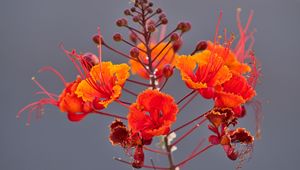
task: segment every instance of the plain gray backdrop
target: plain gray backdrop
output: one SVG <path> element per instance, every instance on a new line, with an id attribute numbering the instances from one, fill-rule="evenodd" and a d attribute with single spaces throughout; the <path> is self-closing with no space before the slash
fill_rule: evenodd
<path id="1" fill-rule="evenodd" d="M 0 95 L 1 99 L 0 138 L 0 170 L 83 170 L 132 169 L 132 168 L 112 160 L 113 156 L 122 157 L 126 159 L 121 148 L 117 147 L 112 147 L 107 137 L 109 132 L 107 127 L 112 120 L 101 116 L 91 115 L 79 123 L 72 123 L 68 121 L 64 113 L 60 113 L 56 107 L 46 107 L 44 117 L 39 120 L 33 119 L 30 127 L 25 127 L 27 113 L 22 114 L 21 119 L 16 119 L 16 112 L 27 104 L 39 98 L 33 94 L 38 88 L 31 80 L 31 76 L 35 76 L 43 85 L 52 92 L 59 93 L 63 87 L 59 80 L 51 73 L 38 74 L 37 70 L 43 66 L 49 65 L 53 66 L 63 73 L 68 81 L 74 80 L 76 74 L 75 69 L 57 45 L 62 41 L 68 49 L 75 48 L 83 52 L 89 51 L 96 52 L 96 48 L 91 40 L 92 35 L 96 33 L 97 26 L 101 26 L 104 38 L 114 46 L 126 51 L 128 46 L 118 44 L 111 41 L 112 35 L 116 32 L 128 33 L 115 26 L 115 20 L 123 15 L 123 10 L 129 7 L 128 0 L 0 0 L 0 70 L 1 74 Z M 156 0 L 166 13 L 170 21 L 169 30 L 182 20 L 186 20 L 192 22 L 192 30 L 184 36 L 184 45 L 180 53 L 190 53 L 198 40 L 213 38 L 219 10 L 223 9 L 222 29 L 225 25 L 229 30 L 236 31 L 235 11 L 237 7 L 242 7 L 242 21 L 246 21 L 249 12 L 252 8 L 255 12 L 251 28 L 257 30 L 256 35 L 255 52 L 262 64 L 263 77 L 257 89 L 259 98 L 263 104 L 264 119 L 262 127 L 262 139 L 255 142 L 255 147 L 252 157 L 244 166 L 243 170 L 296 170 L 300 162 L 299 135 L 298 124 L 300 120 L 299 104 L 300 42 L 300 1 L 294 0 Z M 210 150 L 183 168 L 184 169 L 201 170 L 234 169 L 234 162 L 228 160 L 220 146 Z M 181 123 L 211 107 L 211 102 L 204 101 L 198 98 L 178 118 Z M 174 155 L 177 161 L 183 158 L 188 151 L 199 141 L 199 137 L 206 135 L 207 131 L 205 127 L 195 133 L 181 145 Z M 180 80 L 180 76 L 172 79 L 166 92 L 173 94 L 177 99 L 182 96 L 188 91 Z M 127 61 L 104 49 L 103 55 L 105 59 L 118 63 Z M 248 118 L 242 121 L 242 125 L 253 130 L 254 124 L 253 112 L 249 111 Z M 117 105 L 112 105 L 109 109 L 113 112 L 124 114 L 124 109 Z M 159 160 L 155 155 L 147 154 L 147 158 L 152 158 L 158 164 L 164 164 L 163 159 Z"/>

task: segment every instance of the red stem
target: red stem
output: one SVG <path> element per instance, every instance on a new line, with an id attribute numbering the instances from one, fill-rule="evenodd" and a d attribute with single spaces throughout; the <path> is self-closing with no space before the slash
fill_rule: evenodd
<path id="1" fill-rule="evenodd" d="M 117 118 L 125 120 L 128 120 L 126 119 L 128 118 L 117 115 L 109 113 L 97 111 L 95 109 L 94 112 L 92 113 L 94 113 L 106 116 L 110 117 Z"/>
<path id="2" fill-rule="evenodd" d="M 141 167 L 145 168 L 152 169 L 154 168 L 158 170 L 169 170 L 169 168 L 163 167 L 154 166 L 150 165 L 152 166 L 148 165 L 144 165 Z M 130 165 L 132 165 L 132 163 L 124 160 L 120 158 L 116 158 L 114 157 L 113 159 L 120 162 Z"/>
<path id="3" fill-rule="evenodd" d="M 179 165 L 179 167 L 183 165 L 189 161 L 196 157 L 207 150 L 213 146 L 215 146 L 211 144 L 209 145 L 203 149 L 192 155 L 187 158 L 179 163 L 177 166 L 178 167 Z"/>
<path id="4" fill-rule="evenodd" d="M 179 109 L 179 112 L 181 112 L 193 99 L 198 95 L 197 93 L 195 94 Z"/>
<path id="5" fill-rule="evenodd" d="M 205 119 L 204 119 L 201 121 L 185 133 L 173 143 L 172 142 L 171 146 L 174 146 L 184 139 L 186 137 L 189 135 L 202 124 L 207 120 Z"/>
<path id="6" fill-rule="evenodd" d="M 168 133 L 170 134 L 179 130 L 189 125 L 199 119 L 207 114 L 207 112 L 197 117 L 190 121 L 189 121 L 175 129 Z"/>
<path id="7" fill-rule="evenodd" d="M 192 91 L 188 94 L 186 95 L 181 99 L 177 102 L 177 105 L 181 103 L 183 101 L 188 97 L 194 93 L 195 92 L 197 91 L 195 90 Z"/>
<path id="8" fill-rule="evenodd" d="M 163 155 L 167 155 L 168 153 L 163 151 L 154 149 L 144 146 L 143 148 L 148 151 L 155 153 L 162 154 Z"/>

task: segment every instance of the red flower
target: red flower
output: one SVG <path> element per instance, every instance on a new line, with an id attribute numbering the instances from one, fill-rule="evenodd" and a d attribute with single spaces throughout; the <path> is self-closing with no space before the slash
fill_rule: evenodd
<path id="1" fill-rule="evenodd" d="M 156 90 L 146 90 L 137 96 L 137 101 L 130 106 L 128 117 L 129 127 L 133 133 L 140 133 L 144 141 L 145 140 L 150 140 L 154 136 L 166 135 L 169 131 L 171 126 L 176 120 L 176 115 L 178 111 L 177 105 L 172 97 L 166 94 L 160 92 Z"/>
<path id="2" fill-rule="evenodd" d="M 230 107 L 232 108 L 237 107 L 251 100 L 256 94 L 255 90 L 249 85 L 246 79 L 246 78 L 239 74 L 236 73 L 232 74 L 232 75 L 231 79 L 227 81 L 217 88 L 215 94 L 215 105 L 218 107 Z"/>

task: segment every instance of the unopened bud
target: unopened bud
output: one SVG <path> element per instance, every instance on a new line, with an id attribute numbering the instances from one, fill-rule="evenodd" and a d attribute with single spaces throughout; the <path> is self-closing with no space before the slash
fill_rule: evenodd
<path id="1" fill-rule="evenodd" d="M 181 47 L 183 43 L 181 39 L 179 39 L 173 43 L 173 48 L 174 52 L 177 52 Z"/>
<path id="2" fill-rule="evenodd" d="M 161 20 L 161 19 L 166 17 L 167 16 L 163 13 L 159 15 L 159 19 Z"/>
<path id="3" fill-rule="evenodd" d="M 113 40 L 117 42 L 121 41 L 122 39 L 122 35 L 120 33 L 116 33 L 113 37 Z"/>
<path id="4" fill-rule="evenodd" d="M 136 58 L 139 56 L 139 49 L 135 47 L 131 49 L 130 52 L 131 57 Z"/>
<path id="5" fill-rule="evenodd" d="M 162 13 L 162 9 L 160 8 L 159 7 L 156 11 L 157 14 Z"/>
<path id="6" fill-rule="evenodd" d="M 129 35 L 129 39 L 134 43 L 136 44 L 138 39 L 136 34 L 134 33 L 130 33 Z"/>
<path id="7" fill-rule="evenodd" d="M 130 12 L 135 12 L 136 10 L 135 6 L 134 8 L 133 6 L 130 10 L 132 11 Z"/>
<path id="8" fill-rule="evenodd" d="M 166 25 L 168 23 L 168 19 L 165 17 L 161 19 L 161 23 L 164 25 Z"/>
<path id="9" fill-rule="evenodd" d="M 151 2 L 149 2 L 149 7 L 152 7 L 153 5 L 153 3 Z"/>
<path id="10" fill-rule="evenodd" d="M 91 68 L 99 63 L 99 58 L 95 55 L 91 53 L 85 53 L 82 58 L 83 60 L 82 62 L 87 70 L 90 70 Z"/>
<path id="11" fill-rule="evenodd" d="M 166 64 L 168 65 L 165 65 L 163 69 L 163 73 L 164 77 L 168 78 L 172 76 L 173 74 L 173 68 L 170 64 Z"/>
<path id="12" fill-rule="evenodd" d="M 154 24 L 152 24 L 148 25 L 148 28 L 147 28 L 149 32 L 155 32 L 156 28 Z"/>
<path id="13" fill-rule="evenodd" d="M 172 42 L 173 41 L 177 41 L 180 37 L 177 33 L 173 33 L 170 38 Z"/>
<path id="14" fill-rule="evenodd" d="M 92 39 L 95 44 L 99 45 L 100 44 L 100 39 L 101 41 L 102 44 L 103 40 L 101 36 L 101 40 L 99 35 L 94 35 Z"/>
<path id="15" fill-rule="evenodd" d="M 137 15 L 133 17 L 133 21 L 135 22 L 139 22 L 140 18 L 140 17 L 141 16 Z"/>
<path id="16" fill-rule="evenodd" d="M 132 14 L 131 13 L 129 9 L 126 9 L 124 12 L 124 14 L 128 16 Z"/>
<path id="17" fill-rule="evenodd" d="M 201 51 L 206 50 L 206 49 L 208 45 L 206 41 L 200 41 L 197 45 L 196 47 L 196 51 Z"/>
<path id="18" fill-rule="evenodd" d="M 116 21 L 116 25 L 120 27 L 126 26 L 128 23 L 126 19 L 125 18 L 121 18 L 123 19 L 120 19 Z"/>
<path id="19" fill-rule="evenodd" d="M 153 14 L 153 9 L 151 8 L 147 8 L 147 12 L 151 14 L 152 12 Z"/>
<path id="20" fill-rule="evenodd" d="M 133 167 L 138 169 L 143 167 L 144 163 L 144 157 L 143 146 L 137 146 L 135 151 L 134 154 L 133 158 L 134 160 L 132 163 L 132 165 Z"/>

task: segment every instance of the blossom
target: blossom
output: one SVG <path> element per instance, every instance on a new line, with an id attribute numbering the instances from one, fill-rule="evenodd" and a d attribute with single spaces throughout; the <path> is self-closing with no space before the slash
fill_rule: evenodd
<path id="1" fill-rule="evenodd" d="M 66 87 L 62 92 L 59 97 L 57 104 L 59 108 L 62 112 L 64 112 L 68 113 L 68 116 L 69 120 L 74 121 L 79 121 L 83 119 L 87 114 L 93 111 L 93 107 L 91 102 L 87 102 L 83 101 L 83 99 L 75 94 L 75 92 L 78 86 L 81 82 L 82 81 L 81 78 L 78 77 L 74 82 L 69 83 Z"/>
<path id="2" fill-rule="evenodd" d="M 234 71 L 238 73 L 243 74 L 251 71 L 251 67 L 248 64 L 240 62 L 237 57 L 235 53 L 231 50 L 229 46 L 222 45 L 214 43 L 210 41 L 207 41 L 208 47 L 207 45 L 207 50 L 208 50 L 215 55 L 222 57 L 226 66 L 232 71 Z M 229 43 L 228 41 L 227 43 Z"/>
<path id="3" fill-rule="evenodd" d="M 224 63 L 223 59 L 220 56 L 212 54 L 212 52 L 207 50 L 203 51 L 204 52 L 193 54 L 195 55 L 189 56 L 183 55 L 177 58 L 176 67 L 180 72 L 183 80 L 189 88 L 197 90 L 200 89 L 211 87 L 216 87 L 214 86 L 220 85 L 231 78 L 231 73 L 229 69 Z"/>
<path id="4" fill-rule="evenodd" d="M 36 110 L 39 115 L 43 113 L 43 106 L 48 104 L 51 105 L 58 107 L 61 111 L 67 113 L 68 119 L 75 122 L 81 120 L 87 115 L 93 111 L 93 108 L 92 103 L 88 102 L 84 102 L 81 97 L 78 97 L 75 93 L 75 91 L 78 85 L 81 81 L 81 78 L 79 77 L 74 81 L 69 83 L 65 82 L 65 81 L 61 74 L 58 72 L 53 68 L 49 67 L 49 69 L 57 74 L 63 81 L 65 85 L 65 89 L 63 90 L 59 96 L 55 94 L 48 92 L 33 76 L 32 80 L 39 86 L 42 91 L 37 93 L 40 94 L 44 94 L 48 96 L 46 97 L 45 97 L 35 102 L 31 103 L 24 107 L 18 112 L 17 117 L 20 117 L 21 113 L 25 111 L 28 111 L 29 113 L 27 125 L 31 124 L 30 123 L 30 121 L 31 113 Z"/>
<path id="5" fill-rule="evenodd" d="M 152 68 L 156 70 L 155 72 L 155 76 L 160 78 L 163 74 L 163 70 L 164 66 L 168 64 L 172 66 L 174 65 L 175 61 L 175 53 L 173 49 L 172 44 L 168 44 L 163 42 L 157 45 L 153 43 L 151 43 L 150 47 L 153 48 L 152 53 L 151 51 Z M 143 78 L 145 79 L 149 79 L 149 74 L 145 68 L 144 69 L 142 63 L 146 64 L 144 65 L 149 65 L 148 62 L 148 58 L 149 56 L 145 53 L 146 49 L 145 45 L 141 43 L 136 46 L 140 49 L 138 57 L 134 59 L 131 59 L 129 62 L 131 66 L 131 70 L 133 74 L 137 74 Z"/>
<path id="6" fill-rule="evenodd" d="M 215 99 L 215 105 L 219 107 L 230 107 L 232 108 L 237 107 L 251 100 L 256 94 L 255 90 L 249 84 L 246 79 L 246 78 L 239 74 L 235 73 L 233 73 L 231 79 L 227 81 L 221 85 L 217 87 L 216 86 Z"/>
<path id="7" fill-rule="evenodd" d="M 111 62 L 102 62 L 92 67 L 86 79 L 81 81 L 78 86 L 75 92 L 78 96 L 78 97 L 82 97 L 83 101 L 88 102 L 94 102 L 95 107 L 100 109 L 105 108 L 112 102 L 120 97 L 122 88 L 126 80 L 129 76 L 129 66 L 126 64 L 113 65 Z"/>
<path id="8" fill-rule="evenodd" d="M 148 140 L 155 136 L 166 135 L 170 130 L 171 125 L 176 121 L 176 115 L 178 111 L 177 105 L 172 97 L 157 90 L 146 90 L 138 95 L 136 103 L 132 104 L 129 109 L 128 119 L 129 127 L 133 133 L 140 133 L 144 140 Z"/>

